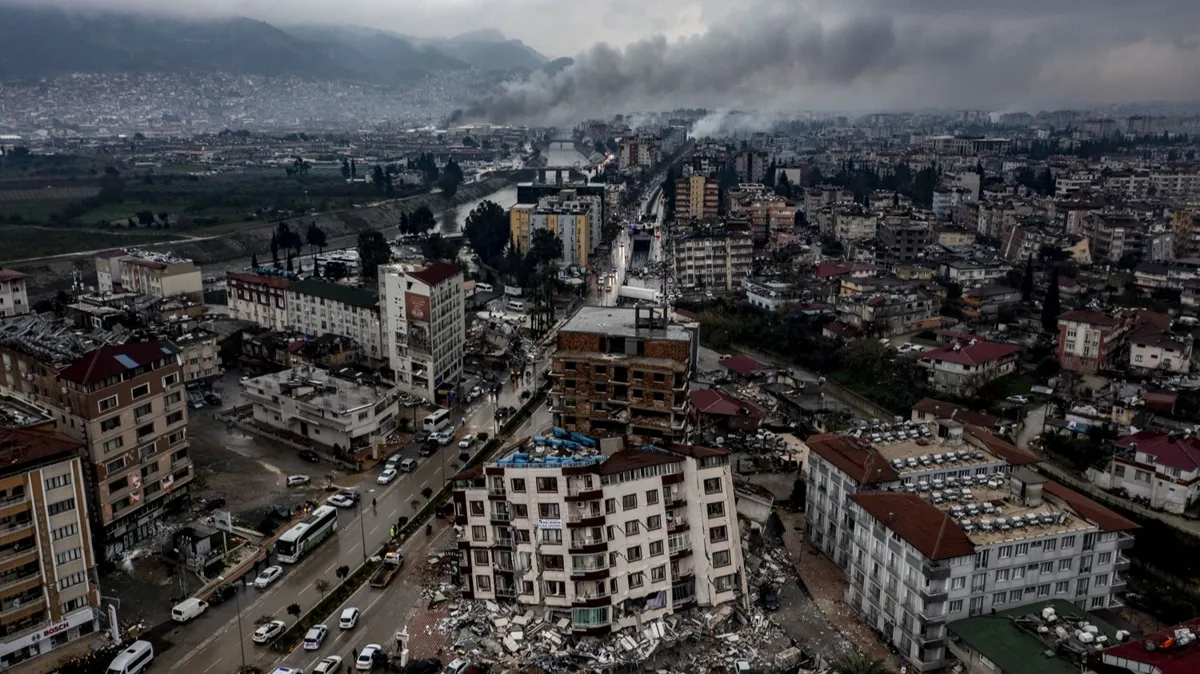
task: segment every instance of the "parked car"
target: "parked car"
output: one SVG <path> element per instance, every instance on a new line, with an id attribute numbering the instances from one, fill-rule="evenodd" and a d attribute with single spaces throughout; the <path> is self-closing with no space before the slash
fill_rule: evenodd
<path id="1" fill-rule="evenodd" d="M 378 644 L 367 644 L 360 652 L 356 664 L 356 669 L 360 671 L 369 671 L 374 668 L 375 662 L 377 655 L 381 653 L 382 647 Z"/>
<path id="2" fill-rule="evenodd" d="M 253 643 L 263 644 L 267 643 L 278 637 L 285 630 L 287 626 L 285 622 L 281 620 L 272 620 L 256 629 L 252 637 Z"/>
<path id="3" fill-rule="evenodd" d="M 354 507 L 357 501 L 344 493 L 338 493 L 328 499 L 329 504 L 339 508 L 347 508 Z"/>
<path id="4" fill-rule="evenodd" d="M 318 454 L 314 451 L 310 449 L 300 450 L 299 454 L 300 458 L 313 463 L 319 463 L 321 460 Z"/>
<path id="5" fill-rule="evenodd" d="M 431 438 L 424 442 L 418 451 L 420 456 L 429 456 L 435 454 L 440 446 L 437 440 Z"/>
<path id="6" fill-rule="evenodd" d="M 258 589 L 262 590 L 267 588 L 282 576 L 283 572 L 283 568 L 275 564 L 264 569 L 253 581 L 253 585 Z"/>
<path id="7" fill-rule="evenodd" d="M 290 487 L 306 485 L 310 482 L 310 477 L 307 475 L 290 475 L 287 479 L 287 486 Z"/>
<path id="8" fill-rule="evenodd" d="M 336 674 L 340 669 L 343 661 L 341 656 L 327 656 L 314 666 L 311 674 Z"/>
<path id="9" fill-rule="evenodd" d="M 398 468 L 402 472 L 411 472 L 415 470 L 417 466 L 416 460 L 409 458 L 405 458 L 407 459 L 402 460 Z"/>
<path id="10" fill-rule="evenodd" d="M 355 627 L 359 618 L 360 613 L 358 608 L 353 607 L 349 607 L 343 610 L 339 618 L 339 627 L 342 629 L 351 629 Z"/>
<path id="11" fill-rule="evenodd" d="M 414 437 L 414 441 L 419 442 L 425 442 L 429 438 L 430 434 L 427 430 L 421 430 L 416 433 Z"/>
<path id="12" fill-rule="evenodd" d="M 204 399 L 207 404 L 214 406 L 221 406 L 222 400 L 220 396 L 213 392 L 208 392 L 204 394 Z"/>
<path id="13" fill-rule="evenodd" d="M 464 674 L 470 668 L 470 661 L 463 658 L 457 658 L 448 665 L 444 671 L 444 674 Z"/>
<path id="14" fill-rule="evenodd" d="M 389 484 L 394 481 L 398 474 L 397 468 L 387 468 L 377 477 L 377 483 L 384 485 Z"/>
<path id="15" fill-rule="evenodd" d="M 328 633 L 328 628 L 322 624 L 318 624 L 309 629 L 304 638 L 303 643 L 304 650 L 318 650 L 322 645 Z"/>
<path id="16" fill-rule="evenodd" d="M 463 449 L 469 448 L 473 443 L 475 438 L 472 434 L 467 434 L 459 441 L 458 446 Z"/>
<path id="17" fill-rule="evenodd" d="M 184 600 L 172 608 L 172 619 L 180 623 L 185 623 L 189 622 L 202 614 L 207 610 L 209 603 L 193 597 Z"/>
<path id="18" fill-rule="evenodd" d="M 1022 405 L 1026 404 L 1030 401 L 1028 397 L 1023 395 L 1011 395 L 1006 398 L 1006 401 L 1017 404 Z"/>

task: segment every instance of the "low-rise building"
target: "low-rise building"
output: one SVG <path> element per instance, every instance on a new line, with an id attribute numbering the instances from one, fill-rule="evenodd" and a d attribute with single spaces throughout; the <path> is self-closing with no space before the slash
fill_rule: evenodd
<path id="1" fill-rule="evenodd" d="M 1093 310 L 1073 310 L 1060 315 L 1058 319 L 1059 332 L 1056 356 L 1063 369 L 1077 373 L 1094 374 L 1110 366 L 1110 361 L 1118 352 L 1131 327 L 1127 321 Z"/>
<path id="2" fill-rule="evenodd" d="M 870 335 L 889 336 L 937 327 L 941 322 L 939 312 L 940 304 L 935 296 L 927 293 L 914 292 L 907 294 L 867 294 L 839 295 L 836 299 L 836 307 L 839 320 L 853 326 Z"/>
<path id="3" fill-rule="evenodd" d="M 298 367 L 253 378 L 242 382 L 244 398 L 252 404 L 254 420 L 261 424 L 293 433 L 323 447 L 351 451 L 368 447 L 377 440 L 384 440 L 396 428 L 398 421 L 398 399 L 388 388 L 337 377 L 325 370 L 308 366 Z"/>
<path id="4" fill-rule="evenodd" d="M 227 272 L 226 281 L 228 307 L 232 318 L 249 321 L 272 330 L 278 331 L 286 329 L 289 320 L 288 316 L 287 291 L 294 279 L 284 275 L 232 272 Z"/>
<path id="5" fill-rule="evenodd" d="M 1128 365 L 1131 371 L 1144 375 L 1160 374 L 1161 375 L 1186 374 L 1190 371 L 1193 342 L 1191 335 L 1177 335 L 1152 327 L 1133 331 L 1128 338 L 1129 349 L 1128 358 Z"/>
<path id="6" fill-rule="evenodd" d="M 1196 640 L 1200 632 L 1200 617 L 1155 633 L 1144 639 L 1133 640 L 1111 646 L 1097 653 L 1088 654 L 1086 665 L 1087 672 L 1102 674 L 1187 674 L 1200 670 L 1200 643 Z"/>
<path id="7" fill-rule="evenodd" d="M 100 293 L 129 292 L 160 298 L 183 296 L 197 302 L 203 301 L 203 289 L 200 269 L 191 260 L 174 256 L 169 253 L 129 249 L 104 252 L 96 256 L 95 261 L 97 272 L 97 287 Z"/>
<path id="8" fill-rule="evenodd" d="M 940 278 L 963 287 L 972 287 L 993 284 L 1001 280 L 1012 270 L 1011 266 L 995 262 L 981 262 L 950 260 L 939 264 L 936 275 Z"/>
<path id="9" fill-rule="evenodd" d="M 695 446 L 671 445 L 664 447 L 622 448 L 611 455 L 544 457 L 515 453 L 482 467 L 466 471 L 454 477 L 454 499 L 465 596 L 479 600 L 509 600 L 544 611 L 548 620 L 568 619 L 571 632 L 581 635 L 615 632 L 699 606 L 717 606 L 748 597 L 728 451 Z"/>
<path id="10" fill-rule="evenodd" d="M 918 362 L 929 370 L 929 380 L 934 389 L 963 396 L 973 395 L 989 382 L 1015 372 L 1020 350 L 1016 345 L 993 342 L 974 337 L 970 337 L 921 354 Z"/>
<path id="11" fill-rule="evenodd" d="M 1021 294 L 1019 290 L 1005 286 L 992 285 L 965 290 L 962 295 L 962 310 L 964 318 L 979 323 L 995 323 L 999 318 L 1002 311 L 1015 307 L 1021 302 Z"/>
<path id="12" fill-rule="evenodd" d="M 388 359 L 382 344 L 379 298 L 375 291 L 314 279 L 291 282 L 286 292 L 289 328 L 310 336 L 333 334 L 351 338 L 359 344 L 371 362 L 382 362 Z"/>
<path id="13" fill-rule="evenodd" d="M 1140 431 L 1116 441 L 1117 450 L 1104 470 L 1089 470 L 1090 481 L 1105 489 L 1124 490 L 1129 496 L 1149 499 L 1151 507 L 1179 514 L 1183 513 L 1200 498 L 1200 439 L 1190 433 L 1160 433 L 1148 431 Z"/>
<path id="14" fill-rule="evenodd" d="M 1051 598 L 1031 604 L 958 620 L 948 624 L 947 629 L 952 638 L 947 642 L 950 652 L 958 662 L 951 670 L 969 674 L 1081 674 L 1086 657 L 1101 650 L 1106 644 L 1117 643 L 1118 629 L 1104 620 L 1096 613 L 1082 609 L 1071 601 L 1060 598 Z M 1087 637 L 1078 636 L 1086 625 L 1097 629 Z M 1055 628 L 1066 629 L 1066 635 L 1060 635 Z"/>
<path id="15" fill-rule="evenodd" d="M 29 313 L 32 309 L 28 299 L 26 284 L 27 275 L 15 270 L 0 268 L 0 318 Z"/>

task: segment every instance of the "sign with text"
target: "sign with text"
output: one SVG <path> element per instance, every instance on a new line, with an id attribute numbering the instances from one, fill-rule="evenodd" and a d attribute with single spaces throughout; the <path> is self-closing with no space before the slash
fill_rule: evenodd
<path id="1" fill-rule="evenodd" d="M 430 299 L 428 296 L 407 292 L 405 294 L 405 315 L 408 322 L 428 323 L 430 320 Z"/>

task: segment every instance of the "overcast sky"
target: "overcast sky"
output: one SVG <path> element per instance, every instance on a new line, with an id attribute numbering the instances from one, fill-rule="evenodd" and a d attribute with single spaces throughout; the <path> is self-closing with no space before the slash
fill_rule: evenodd
<path id="1" fill-rule="evenodd" d="M 542 78 L 499 94 L 478 108 L 490 116 L 575 115 L 588 109 L 603 112 L 640 106 L 660 108 L 677 103 L 715 107 L 741 105 L 778 110 L 947 106 L 997 110 L 1125 101 L 1200 99 L 1200 0 L 739 0 L 361 0 L 36 0 L 36 4 L 251 16 L 279 23 L 288 21 L 362 24 L 419 36 L 445 36 L 494 27 L 550 56 L 583 56 L 576 65 L 555 78 Z"/>

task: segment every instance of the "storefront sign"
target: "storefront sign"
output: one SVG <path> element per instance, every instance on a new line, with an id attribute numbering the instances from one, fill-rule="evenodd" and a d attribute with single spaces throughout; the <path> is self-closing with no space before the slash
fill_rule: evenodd
<path id="1" fill-rule="evenodd" d="M 36 644 L 84 624 L 94 620 L 94 613 L 92 607 L 85 607 L 70 614 L 63 620 L 6 642 L 0 643 L 0 657 L 4 656 Z M 45 653 L 50 650 L 50 645 L 41 646 L 41 652 Z"/>

